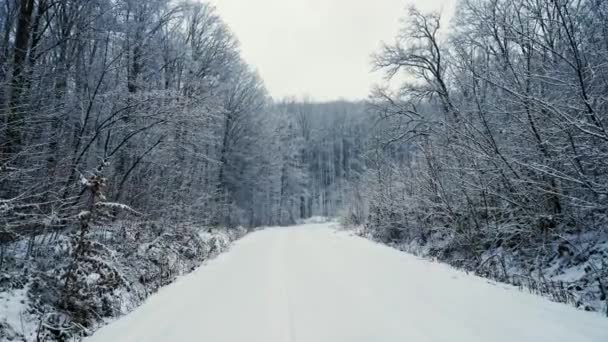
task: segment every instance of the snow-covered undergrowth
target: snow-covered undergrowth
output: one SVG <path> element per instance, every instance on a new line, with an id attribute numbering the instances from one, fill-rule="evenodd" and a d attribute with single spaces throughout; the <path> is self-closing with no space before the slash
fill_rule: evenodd
<path id="1" fill-rule="evenodd" d="M 76 339 L 89 334 L 108 322 L 131 311 L 161 287 L 173 282 L 176 278 L 192 271 L 205 261 L 226 250 L 233 241 L 245 235 L 245 229 L 209 229 L 190 224 L 177 225 L 163 222 L 119 222 L 94 228 L 90 234 L 90 251 L 85 258 L 76 263 L 70 258 L 69 236 L 60 234 L 29 241 L 18 241 L 8 246 L 8 255 L 15 256 L 2 261 L 0 277 L 0 340 L 55 341 Z M 66 289 L 66 274 L 74 274 L 71 292 Z"/>
<path id="2" fill-rule="evenodd" d="M 595 311 L 608 316 L 608 302 L 606 296 L 608 289 L 608 233 L 600 234 L 596 232 L 585 234 L 562 235 L 543 241 L 526 241 L 518 245 L 508 244 L 480 246 L 477 250 L 472 250 L 470 245 L 455 236 L 437 233 L 427 236 L 424 240 L 417 236 L 405 237 L 398 241 L 388 241 L 375 231 L 364 226 L 356 226 L 355 230 L 358 235 L 386 244 L 408 253 L 446 263 L 456 268 L 497 281 L 512 284 L 526 290 L 546 297 L 554 301 L 567 303 L 587 311 Z"/>

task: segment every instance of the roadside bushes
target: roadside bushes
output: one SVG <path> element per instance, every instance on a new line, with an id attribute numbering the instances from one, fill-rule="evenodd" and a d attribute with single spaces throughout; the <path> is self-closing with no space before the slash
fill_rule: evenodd
<path id="1" fill-rule="evenodd" d="M 105 322 L 128 312 L 135 308 L 148 296 L 175 280 L 179 276 L 193 271 L 204 261 L 226 250 L 230 243 L 247 233 L 243 228 L 212 230 L 186 223 L 177 225 L 161 221 L 119 221 L 100 225 L 92 224 L 87 236 L 86 251 L 74 265 L 72 236 L 60 235 L 38 246 L 36 257 L 25 258 L 24 254 L 15 253 L 17 260 L 6 269 L 0 284 L 0 293 L 27 289 L 27 313 L 23 315 L 24 327 L 0 327 L 0 338 L 22 338 L 28 341 L 40 340 L 45 341 L 64 340 L 87 335 Z M 10 250 L 24 250 L 22 246 L 10 245 Z M 5 318 L 0 312 L 0 322 Z"/>

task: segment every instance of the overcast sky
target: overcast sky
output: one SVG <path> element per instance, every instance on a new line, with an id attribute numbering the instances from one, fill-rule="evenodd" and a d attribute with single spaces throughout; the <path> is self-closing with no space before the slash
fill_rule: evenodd
<path id="1" fill-rule="evenodd" d="M 451 11 L 451 0 L 244 0 L 211 0 L 216 6 L 220 14 L 239 38 L 244 59 L 257 68 L 272 96 L 278 99 L 287 96 L 308 97 L 321 101 L 339 99 L 365 99 L 373 83 L 381 80 L 381 75 L 371 75 L 370 55 L 380 48 L 381 41 L 392 42 L 399 29 L 399 19 L 403 17 L 407 6 L 416 2 L 421 9 L 442 8 L 445 13 Z"/>

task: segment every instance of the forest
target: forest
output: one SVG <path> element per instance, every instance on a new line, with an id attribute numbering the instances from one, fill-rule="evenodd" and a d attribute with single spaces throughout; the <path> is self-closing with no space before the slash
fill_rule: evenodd
<path id="1" fill-rule="evenodd" d="M 259 227 L 290 225 L 313 216 L 338 217 L 345 226 L 356 227 L 361 235 L 486 277 L 520 286 L 590 311 L 608 311 L 608 94 L 608 2 L 600 0 L 460 0 L 449 26 L 438 12 L 422 12 L 413 7 L 406 12 L 399 35 L 373 56 L 373 69 L 400 83 L 397 88 L 379 85 L 365 101 L 316 102 L 312 99 L 272 98 L 257 70 L 243 59 L 238 40 L 210 3 L 191 0 L 0 0 L 0 291 L 22 290 L 30 314 L 38 323 L 33 336 L 0 319 L 0 337 L 61 341 L 90 334 L 106 319 L 129 312 L 152 293 L 224 249 L 234 240 Z"/>
<path id="2" fill-rule="evenodd" d="M 448 262 L 454 266 L 485 276 L 532 289 L 557 301 L 571 303 L 586 310 L 608 312 L 607 300 L 608 284 L 608 241 L 606 228 L 607 180 L 608 68 L 608 3 L 604 1 L 461 0 L 448 30 L 443 30 L 440 13 L 424 13 L 411 7 L 395 44 L 388 44 L 375 56 L 374 65 L 389 78 L 403 72 L 409 77 L 395 93 L 379 87 L 372 97 L 371 104 L 380 123 L 371 146 L 363 204 L 367 209 L 367 216 L 349 215 L 355 223 L 365 223 L 368 235 L 407 250 Z"/>

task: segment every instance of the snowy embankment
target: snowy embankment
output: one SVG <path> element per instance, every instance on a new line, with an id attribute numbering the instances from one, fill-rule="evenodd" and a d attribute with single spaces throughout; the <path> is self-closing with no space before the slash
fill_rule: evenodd
<path id="1" fill-rule="evenodd" d="M 539 244 L 536 248 L 516 248 L 490 246 L 483 250 L 469 251 L 451 236 L 436 234 L 428 236 L 423 240 L 417 237 L 407 238 L 403 241 L 387 242 L 372 231 L 360 226 L 353 229 L 357 235 L 385 244 L 399 250 L 421 257 L 442 262 L 462 270 L 487 278 L 519 287 L 535 294 L 541 295 L 557 302 L 569 304 L 586 311 L 596 311 L 603 315 L 608 315 L 608 234 L 592 233 L 568 236 L 564 234 L 552 240 L 548 239 Z M 544 257 L 539 257 L 538 248 L 543 250 Z"/>
<path id="2" fill-rule="evenodd" d="M 230 251 L 158 292 L 132 313 L 99 330 L 87 342 L 150 342 L 163 341 L 282 342 L 391 341 L 536 342 L 608 342 L 608 320 L 595 313 L 585 312 L 523 292 L 512 286 L 495 284 L 485 279 L 458 271 L 446 265 L 430 262 L 337 229 L 330 223 L 268 229 L 250 234 L 236 243 Z"/>
<path id="3" fill-rule="evenodd" d="M 60 235 L 53 238 L 36 241 L 36 249 L 27 248 L 26 241 L 20 241 L 10 246 L 13 255 L 20 255 L 19 259 L 7 261 L 0 274 L 0 341 L 18 340 L 31 341 L 48 341 L 72 339 L 87 335 L 114 319 L 131 311 L 142 303 L 146 298 L 184 274 L 190 273 L 204 262 L 227 250 L 231 243 L 247 233 L 243 228 L 230 230 L 201 228 L 190 224 L 175 225 L 158 222 L 119 222 L 107 226 L 97 227 L 91 237 L 92 243 L 91 264 L 84 264 L 85 269 L 77 273 L 80 299 L 69 301 L 78 305 L 66 306 L 61 294 L 64 289 L 66 271 L 70 266 L 67 236 Z"/>

